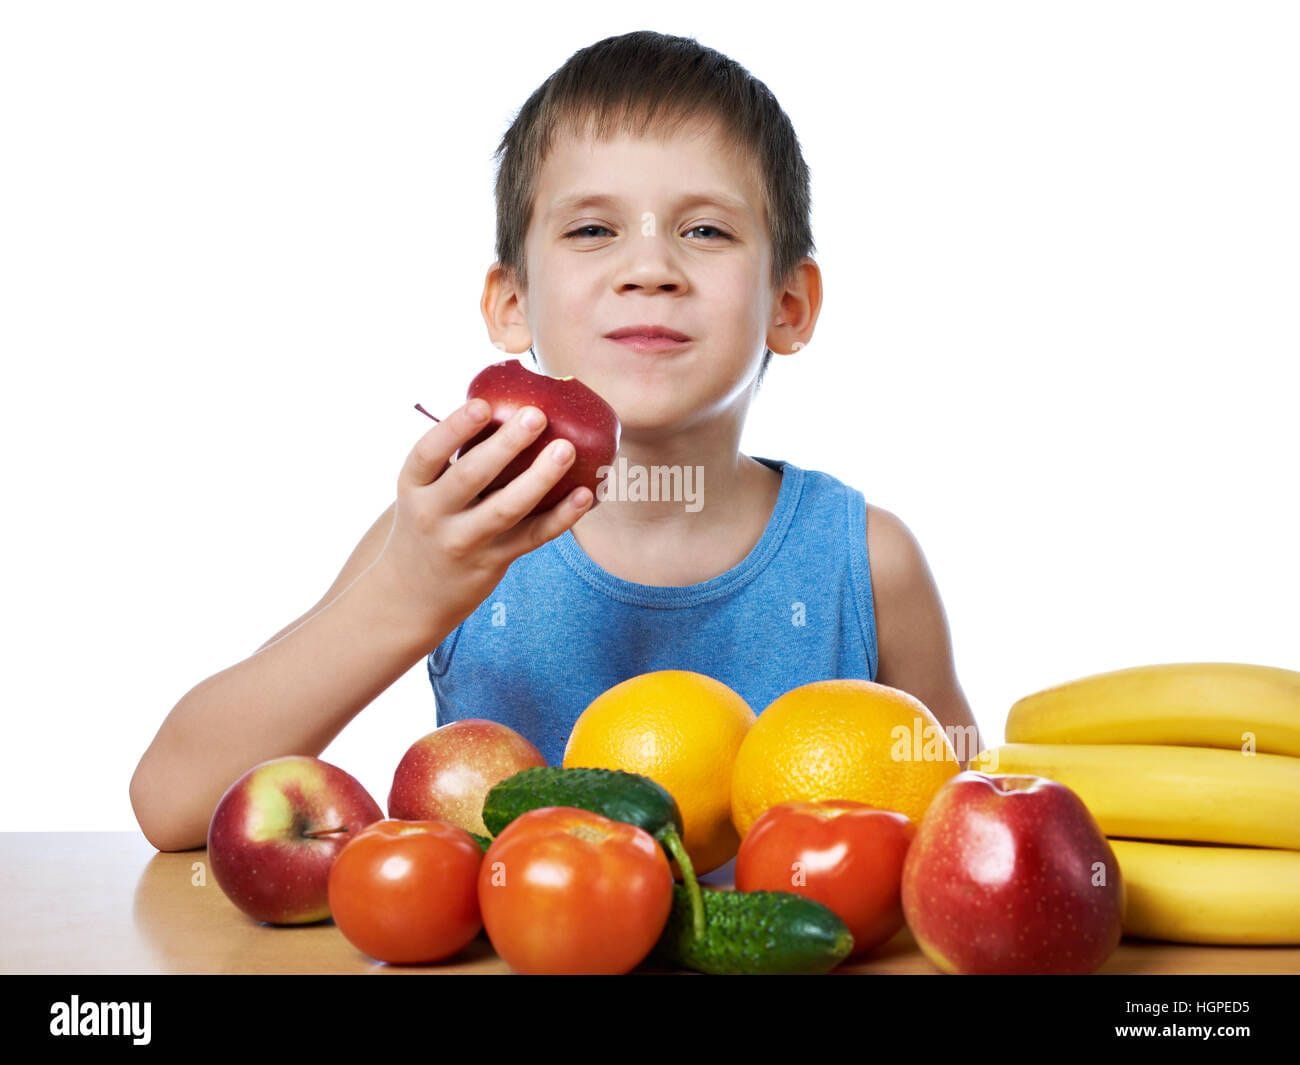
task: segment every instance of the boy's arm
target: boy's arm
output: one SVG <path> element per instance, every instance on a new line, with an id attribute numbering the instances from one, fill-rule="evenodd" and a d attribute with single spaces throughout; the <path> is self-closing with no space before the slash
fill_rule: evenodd
<path id="1" fill-rule="evenodd" d="M 305 613 L 280 630 L 261 645 L 257 651 L 263 650 L 296 628 L 330 603 L 379 557 L 393 527 L 396 503 L 394 501 L 376 520 L 357 545 L 333 583 L 320 600 Z"/>
<path id="2" fill-rule="evenodd" d="M 292 753 L 318 756 L 351 719 L 444 638 L 456 622 L 451 617 L 412 617 L 401 608 L 402 597 L 388 568 L 376 563 L 392 526 L 391 506 L 371 527 L 321 601 L 248 658 L 196 685 L 170 712 L 136 769 L 130 784 L 131 803 L 145 836 L 158 850 L 173 851 L 203 846 L 212 812 L 228 785 L 252 766 L 273 756 Z"/>
<path id="3" fill-rule="evenodd" d="M 541 409 L 526 405 L 462 459 L 450 461 L 482 428 L 491 407 L 480 399 L 466 403 L 425 433 L 409 453 L 398 478 L 396 504 L 377 519 L 317 607 L 272 638 L 251 656 L 198 684 L 171 710 L 137 767 L 129 786 L 133 810 L 148 840 L 161 851 L 203 846 L 213 811 L 228 786 L 250 768 L 270 758 L 290 754 L 318 756 L 353 717 L 434 648 L 484 600 L 514 560 L 569 530 L 592 502 L 589 493 L 574 493 L 542 514 L 532 516 L 533 509 L 560 481 L 575 458 L 572 445 L 562 459 L 551 446 L 482 507 L 475 502 L 490 483 L 538 436 L 545 424 L 526 425 L 525 416 Z"/>
<path id="4" fill-rule="evenodd" d="M 974 716 L 956 677 L 949 626 L 936 584 L 918 541 L 904 523 L 892 513 L 868 503 L 867 540 L 877 632 L 878 660 L 877 682 L 903 690 L 921 700 L 932 711 L 953 742 L 962 769 L 983 748 Z"/>

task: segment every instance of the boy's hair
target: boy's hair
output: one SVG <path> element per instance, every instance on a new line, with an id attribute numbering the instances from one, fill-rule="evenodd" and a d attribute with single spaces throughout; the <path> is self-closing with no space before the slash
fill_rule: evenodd
<path id="1" fill-rule="evenodd" d="M 528 285 L 524 248 L 540 170 L 558 131 L 581 134 L 590 129 L 599 140 L 621 131 L 637 136 L 671 134 L 690 121 L 713 118 L 719 137 L 740 157 L 756 162 L 763 194 L 763 208 L 772 250 L 772 287 L 787 283 L 800 261 L 816 251 L 811 232 L 809 171 L 790 121 L 769 89 L 736 62 L 693 39 L 644 30 L 606 38 L 576 52 L 533 93 L 518 112 L 495 152 L 496 257 L 523 289 Z M 765 348 L 757 382 L 760 387 L 773 353 Z"/>

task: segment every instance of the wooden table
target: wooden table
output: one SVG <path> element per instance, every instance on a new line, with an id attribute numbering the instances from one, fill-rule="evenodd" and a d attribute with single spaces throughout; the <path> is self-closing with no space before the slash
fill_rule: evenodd
<path id="1" fill-rule="evenodd" d="M 305 927 L 272 927 L 253 922 L 227 900 L 208 872 L 205 850 L 161 854 L 136 832 L 0 832 L 0 972 L 28 974 L 220 973 L 505 973 L 510 971 L 482 935 L 452 962 L 436 966 L 398 967 L 375 962 L 354 949 L 330 922 Z M 1201 947 L 1125 939 L 1100 972 L 1150 974 L 1300 973 L 1300 947 Z M 938 974 L 905 929 L 867 961 L 837 968 L 835 974 Z M 730 885 L 731 864 L 702 879 L 714 885 Z M 645 971 L 663 971 L 647 964 Z"/>

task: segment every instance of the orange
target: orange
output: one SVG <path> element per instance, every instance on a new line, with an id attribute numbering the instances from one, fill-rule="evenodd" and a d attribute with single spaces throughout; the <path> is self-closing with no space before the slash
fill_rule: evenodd
<path id="1" fill-rule="evenodd" d="M 698 876 L 728 863 L 736 854 L 740 843 L 731 818 L 731 768 L 742 742 L 757 718 L 752 709 L 729 685 L 707 675 L 687 670 L 661 670 L 637 675 L 611 687 L 592 701 L 575 723 L 565 750 L 562 766 L 616 769 L 645 775 L 665 788 L 677 802 L 683 821 L 683 843 Z"/>
<path id="2" fill-rule="evenodd" d="M 849 799 L 905 814 L 918 825 L 933 796 L 960 768 L 952 743 L 930 710 L 917 698 L 899 689 L 861 679 L 829 679 L 798 686 L 774 700 L 763 710 L 741 747 L 732 773 L 732 813 L 735 827 L 742 839 L 756 819 L 774 804 L 795 800 Z"/>

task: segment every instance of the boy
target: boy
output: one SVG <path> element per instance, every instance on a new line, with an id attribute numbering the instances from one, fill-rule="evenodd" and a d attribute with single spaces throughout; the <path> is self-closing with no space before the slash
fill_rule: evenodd
<path id="1" fill-rule="evenodd" d="M 131 801 L 146 838 L 162 851 L 203 846 L 214 805 L 234 779 L 262 760 L 290 753 L 318 755 L 358 712 L 426 655 L 441 725 L 465 717 L 493 717 L 521 731 L 556 765 L 573 722 L 595 695 L 628 676 L 661 668 L 695 669 L 731 684 L 758 713 L 781 692 L 816 678 L 859 676 L 903 689 L 923 700 L 958 743 L 963 763 L 980 747 L 974 720 L 955 675 L 945 614 L 920 547 L 902 522 L 827 474 L 737 452 L 744 418 L 773 353 L 791 354 L 810 342 L 822 300 L 809 223 L 808 173 L 790 122 L 765 86 L 732 61 L 692 40 L 645 31 L 602 40 L 576 54 L 528 99 L 498 149 L 496 260 L 487 275 L 481 307 L 491 340 L 505 353 L 531 352 L 544 373 L 576 376 L 611 404 L 623 425 L 618 462 L 630 470 L 681 467 L 702 474 L 703 507 L 672 499 L 627 499 L 578 489 L 546 513 L 525 517 L 573 461 L 572 445 L 558 440 L 508 486 L 475 503 L 477 495 L 543 428 L 542 412 L 527 407 L 454 464 L 450 457 L 480 429 L 489 412 L 481 399 L 458 408 L 419 439 L 400 472 L 395 501 L 369 529 L 322 600 L 243 661 L 198 684 L 170 712 L 131 779 Z M 654 344 L 610 336 L 631 327 L 667 329 L 678 339 Z"/>

